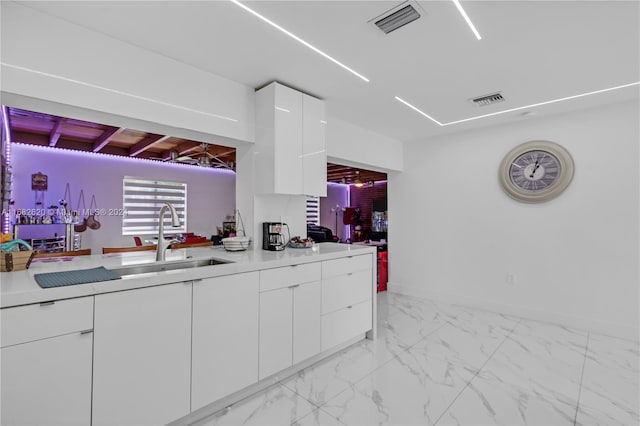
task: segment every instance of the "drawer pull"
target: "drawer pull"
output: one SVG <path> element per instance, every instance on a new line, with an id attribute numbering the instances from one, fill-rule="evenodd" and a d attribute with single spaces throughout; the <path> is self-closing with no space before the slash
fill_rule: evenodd
<path id="1" fill-rule="evenodd" d="M 298 284 L 294 285 L 288 286 L 289 289 L 293 289 L 299 287 L 300 285 L 301 284 Z"/>
<path id="2" fill-rule="evenodd" d="M 349 309 L 352 309 L 353 307 L 354 306 L 350 305 L 346 307 Z"/>
<path id="3" fill-rule="evenodd" d="M 348 275 L 346 276 L 349 276 L 354 275 L 352 274 L 354 273 L 350 272 L 346 274 Z"/>
<path id="4" fill-rule="evenodd" d="M 54 305 L 55 303 L 55 301 L 49 301 L 45 302 L 41 302 L 40 305 L 41 306 L 47 306 Z"/>
<path id="5" fill-rule="evenodd" d="M 93 329 L 87 329 L 89 330 L 84 330 L 79 333 L 82 335 L 93 333 Z"/>

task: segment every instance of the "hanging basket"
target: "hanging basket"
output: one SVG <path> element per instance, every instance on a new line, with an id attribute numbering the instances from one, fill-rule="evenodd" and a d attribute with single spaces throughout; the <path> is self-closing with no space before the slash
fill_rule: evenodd
<path id="1" fill-rule="evenodd" d="M 78 233 L 80 233 L 86 231 L 87 227 L 87 217 L 81 218 L 78 216 L 79 223 L 74 224 L 74 231 Z M 84 197 L 83 190 L 81 190 L 78 202 L 78 206 L 77 210 L 83 214 L 83 216 L 86 209 L 86 206 Z M 80 208 L 80 204 L 82 201 L 82 211 Z"/>
<path id="2" fill-rule="evenodd" d="M 86 223 L 89 228 L 93 230 L 98 230 L 101 226 L 100 222 L 95 218 L 96 214 L 95 213 L 97 210 L 97 204 L 95 199 L 95 195 L 92 195 L 92 197 L 89 209 L 90 209 L 90 212 L 95 212 L 91 214 L 90 214 L 88 218 L 86 219 Z"/>

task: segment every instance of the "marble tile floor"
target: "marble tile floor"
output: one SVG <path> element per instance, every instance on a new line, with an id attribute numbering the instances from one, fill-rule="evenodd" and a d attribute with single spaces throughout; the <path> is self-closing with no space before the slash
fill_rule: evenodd
<path id="1" fill-rule="evenodd" d="M 379 338 L 375 341 L 363 341 L 234 405 L 230 408 L 198 422 L 198 426 L 223 425 L 571 425 L 640 425 L 639 343 L 540 322 L 390 293 L 380 293 L 378 299 L 378 315 Z"/>

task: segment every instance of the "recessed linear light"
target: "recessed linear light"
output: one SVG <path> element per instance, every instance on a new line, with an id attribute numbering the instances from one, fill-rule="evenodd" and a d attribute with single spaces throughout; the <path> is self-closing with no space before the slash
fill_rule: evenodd
<path id="1" fill-rule="evenodd" d="M 569 100 L 607 92 L 634 86 L 640 85 L 640 81 L 631 83 L 599 90 L 576 95 L 555 99 L 548 101 L 533 104 L 501 111 L 449 122 L 445 123 L 440 122 L 419 109 L 406 101 L 395 95 L 395 99 L 399 101 L 420 114 L 429 119 L 440 126 L 446 126 L 465 122 L 488 117 L 525 109 L 546 105 Z"/>
<path id="2" fill-rule="evenodd" d="M 470 28 L 478 40 L 481 40 L 481 36 L 466 13 L 459 1 L 460 0 L 452 0 L 455 5 L 460 13 L 463 17 Z"/>
<path id="3" fill-rule="evenodd" d="M 441 123 L 437 120 L 427 114 L 411 104 L 401 98 L 395 95 L 395 99 L 399 101 L 415 111 L 429 119 L 441 126 L 445 125 Z"/>
<path id="4" fill-rule="evenodd" d="M 233 3 L 267 23 L 305 46 L 348 71 L 368 83 L 370 80 L 344 64 L 307 42 L 284 28 L 243 4 L 236 0 L 229 0 Z"/>

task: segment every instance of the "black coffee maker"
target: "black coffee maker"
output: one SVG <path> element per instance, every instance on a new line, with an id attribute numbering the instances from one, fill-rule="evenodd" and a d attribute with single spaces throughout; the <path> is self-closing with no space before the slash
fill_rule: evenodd
<path id="1" fill-rule="evenodd" d="M 287 226 L 287 223 L 275 222 L 263 222 L 263 249 L 271 251 L 280 251 L 285 249 L 285 240 L 282 231 L 283 226 Z"/>

